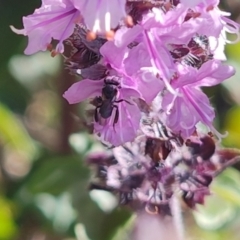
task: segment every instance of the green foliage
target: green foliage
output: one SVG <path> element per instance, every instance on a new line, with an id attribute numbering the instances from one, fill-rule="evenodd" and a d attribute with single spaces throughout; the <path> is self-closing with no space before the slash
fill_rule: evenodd
<path id="1" fill-rule="evenodd" d="M 214 239 L 219 240 L 226 239 L 226 236 L 232 236 L 231 239 L 239 239 L 234 237 L 234 225 L 240 221 L 239 217 L 240 203 L 240 188 L 239 184 L 240 180 L 240 172 L 232 168 L 228 168 L 219 176 L 213 182 L 211 186 L 212 194 L 206 198 L 205 204 L 202 206 L 198 206 L 196 212 L 194 212 L 194 216 L 198 225 L 205 230 L 199 234 L 205 237 L 202 239 Z M 229 230 L 232 228 L 232 231 Z"/>
<path id="2" fill-rule="evenodd" d="M 32 160 L 35 157 L 36 153 L 36 148 L 32 140 L 29 136 L 21 122 L 17 120 L 16 116 L 8 109 L 2 104 L 0 102 L 0 136 L 6 145 L 7 144 L 13 150 L 27 154 L 28 159 Z"/>
<path id="3" fill-rule="evenodd" d="M 1 196 L 0 197 L 0 234 L 0 238 L 1 240 L 5 240 L 10 239 L 15 236 L 17 227 L 14 221 L 14 216 L 13 216 L 11 211 L 12 205 L 9 200 L 5 199 Z"/>
<path id="4" fill-rule="evenodd" d="M 78 182 L 88 178 L 88 169 L 83 166 L 80 156 L 56 156 L 53 158 L 47 158 L 42 161 L 41 165 L 36 167 L 35 173 L 30 175 L 27 180 L 25 187 L 31 194 L 35 194 L 39 193 L 44 192 L 56 195 L 61 194 L 65 190 L 69 189 L 74 186 Z"/>

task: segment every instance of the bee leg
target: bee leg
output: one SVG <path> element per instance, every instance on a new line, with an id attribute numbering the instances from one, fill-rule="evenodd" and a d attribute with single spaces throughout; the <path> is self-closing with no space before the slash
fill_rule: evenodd
<path id="1" fill-rule="evenodd" d="M 115 113 L 114 122 L 113 126 L 116 126 L 114 125 L 118 122 L 119 116 L 119 111 L 118 106 L 114 105 L 113 107 L 116 109 Z"/>
<path id="2" fill-rule="evenodd" d="M 122 99 L 114 101 L 115 103 L 119 103 L 124 101 L 125 102 L 131 105 L 134 105 L 132 103 L 126 100 Z"/>
<path id="3" fill-rule="evenodd" d="M 94 117 L 95 122 L 99 122 L 98 109 L 101 107 L 99 106 L 95 108 Z"/>

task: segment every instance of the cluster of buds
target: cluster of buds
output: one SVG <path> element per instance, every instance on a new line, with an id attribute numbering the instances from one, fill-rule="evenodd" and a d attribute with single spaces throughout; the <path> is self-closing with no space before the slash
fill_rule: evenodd
<path id="1" fill-rule="evenodd" d="M 32 54 L 38 51 L 51 50 L 53 56 L 60 52 L 64 57 L 66 65 L 70 72 L 79 76 L 81 80 L 72 85 L 62 96 L 72 105 L 88 99 L 94 108 L 92 118 L 93 132 L 102 142 L 112 147 L 111 154 L 90 156 L 88 162 L 98 166 L 98 182 L 93 183 L 91 187 L 119 193 L 121 203 L 130 203 L 135 206 L 145 206 L 146 210 L 151 212 L 168 211 L 170 199 L 175 192 L 180 191 L 186 204 L 193 208 L 198 203 L 203 203 L 204 196 L 209 194 L 208 187 L 215 175 L 229 163 L 229 153 L 215 149 L 215 137 L 221 140 L 223 136 L 213 126 L 215 115 L 214 109 L 201 87 L 209 87 L 220 83 L 235 74 L 234 68 L 223 63 L 226 58 L 224 51 L 225 44 L 230 42 L 227 38 L 228 33 L 236 35 L 236 42 L 239 38 L 239 25 L 228 18 L 229 14 L 218 9 L 219 0 L 102 0 L 44 0 L 41 7 L 31 15 L 23 18 L 24 29 L 18 30 L 12 27 L 16 33 L 27 35 L 30 41 L 24 53 Z M 203 133 L 198 127 L 199 123 L 204 125 L 209 133 Z M 52 40 L 58 41 L 55 48 L 51 45 Z M 70 55 L 64 48 L 71 46 Z"/>
<path id="2" fill-rule="evenodd" d="M 197 204 L 203 204 L 205 196 L 210 194 L 209 186 L 213 179 L 226 168 L 239 160 L 239 151 L 227 149 L 218 149 L 215 144 L 214 139 L 210 135 L 192 136 L 184 142 L 183 138 L 179 135 L 173 134 L 158 122 L 147 123 L 145 127 L 152 129 L 152 135 L 141 135 L 132 142 L 114 148 L 105 153 L 99 153 L 91 154 L 87 160 L 88 164 L 95 167 L 96 174 L 89 188 L 108 191 L 118 196 L 120 205 L 127 205 L 136 210 L 140 210 L 144 209 L 151 214 L 171 214 L 171 202 L 174 195 L 182 198 L 186 205 L 194 210 Z M 158 130 L 154 131 L 154 126 L 157 126 Z"/>

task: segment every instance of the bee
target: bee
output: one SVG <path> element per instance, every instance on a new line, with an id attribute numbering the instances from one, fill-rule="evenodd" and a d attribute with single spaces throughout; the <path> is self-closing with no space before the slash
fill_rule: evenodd
<path id="1" fill-rule="evenodd" d="M 178 62 L 182 63 L 184 65 L 191 66 L 196 68 L 200 68 L 205 62 L 212 59 L 213 57 L 209 50 L 209 40 L 207 36 L 205 35 L 195 35 L 189 42 L 187 45 L 177 44 L 173 44 L 169 45 L 170 49 L 170 53 L 173 59 Z"/>
<path id="2" fill-rule="evenodd" d="M 188 46 L 189 48 L 194 51 L 194 50 L 197 51 L 197 50 L 199 51 L 203 51 L 208 49 L 209 47 L 209 40 L 207 36 L 205 35 L 196 35 L 189 41 Z"/>
<path id="3" fill-rule="evenodd" d="M 113 79 L 107 79 L 107 77 L 104 81 L 104 85 L 102 89 L 102 96 L 97 97 L 93 100 L 92 104 L 96 106 L 95 111 L 94 118 L 96 122 L 99 122 L 99 116 L 103 118 L 103 119 L 107 119 L 111 116 L 114 109 L 115 109 L 114 124 L 114 125 L 118 122 L 119 116 L 119 110 L 117 105 L 116 104 L 124 101 L 130 104 L 132 104 L 126 100 L 120 99 L 121 100 L 116 100 L 117 94 L 120 87 L 120 83 Z"/>
<path id="4" fill-rule="evenodd" d="M 175 59 L 180 59 L 187 55 L 187 53 L 188 55 L 190 51 L 187 47 L 181 46 L 177 47 L 179 48 L 172 49 L 172 51 L 170 51 L 170 53 L 174 60 Z M 176 44 L 175 46 L 177 46 Z"/>

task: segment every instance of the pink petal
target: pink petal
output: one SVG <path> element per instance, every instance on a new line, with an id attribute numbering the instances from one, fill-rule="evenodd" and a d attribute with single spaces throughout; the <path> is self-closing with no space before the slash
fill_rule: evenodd
<path id="1" fill-rule="evenodd" d="M 26 54 L 32 54 L 39 51 L 45 51 L 49 43 L 51 43 L 52 38 L 60 41 L 56 48 L 56 51 L 63 52 L 64 48 L 63 45 L 63 41 L 69 37 L 73 32 L 75 26 L 75 22 L 78 17 L 80 13 L 75 9 L 70 1 L 64 0 L 45 0 L 40 8 L 35 10 L 33 14 L 23 18 L 24 30 L 18 30 L 13 27 L 10 28 L 18 34 L 27 35 L 29 38 L 28 45 L 25 51 Z"/>
<path id="2" fill-rule="evenodd" d="M 95 123 L 95 131 L 100 137 L 103 141 L 108 142 L 115 146 L 118 146 L 127 142 L 131 141 L 136 137 L 136 133 L 139 127 L 140 119 L 141 115 L 139 109 L 136 105 L 129 104 L 125 102 L 122 102 L 118 104 L 119 116 L 118 122 L 113 126 L 114 119 L 115 115 L 115 111 L 114 110 L 110 119 L 108 119 L 107 124 L 103 125 L 103 126 L 97 123 Z"/>
<path id="3" fill-rule="evenodd" d="M 101 91 L 104 83 L 104 80 L 94 80 L 84 79 L 86 80 L 82 80 L 72 85 L 63 95 L 64 98 L 71 104 L 78 103 L 90 97 L 99 96 L 101 95 Z"/>
<path id="4" fill-rule="evenodd" d="M 117 47 L 126 47 L 132 42 L 134 42 L 141 33 L 143 30 L 142 26 L 136 25 L 131 28 L 123 27 L 119 29 L 116 33 L 114 37 L 114 41 Z"/>
<path id="5" fill-rule="evenodd" d="M 80 11 L 84 19 L 85 23 L 90 30 L 99 33 L 104 33 L 111 30 L 112 29 L 116 28 L 122 18 L 126 16 L 125 9 L 125 0 L 72 0 L 73 3 L 75 7 L 76 8 Z"/>
<path id="6" fill-rule="evenodd" d="M 164 96 L 162 104 L 163 108 L 166 112 L 169 112 L 168 109 L 171 104 L 173 105 L 170 111 L 166 116 L 167 116 L 167 126 L 176 132 L 181 132 L 182 136 L 189 137 L 193 133 L 195 129 L 195 125 L 199 122 L 203 123 L 211 129 L 213 120 L 215 116 L 214 110 L 210 104 L 209 100 L 205 94 L 199 89 L 191 87 L 185 87 L 181 89 L 181 96 L 177 97 L 173 103 L 174 96 L 169 93 L 165 96 Z"/>
<path id="7" fill-rule="evenodd" d="M 200 68 L 198 77 L 197 77 L 200 81 L 197 83 L 201 86 L 212 86 L 216 85 L 229 78 L 235 74 L 235 69 L 231 66 L 225 65 L 220 62 L 220 61 L 213 60 L 206 63 Z"/>
<path id="8" fill-rule="evenodd" d="M 142 94 L 142 98 L 148 103 L 151 103 L 155 97 L 159 94 L 164 87 L 164 83 L 152 73 L 147 71 L 145 72 L 141 71 L 137 77 L 136 82 L 137 80 L 138 85 L 138 89 L 141 94 Z"/>
<path id="9" fill-rule="evenodd" d="M 125 54 L 126 54 L 127 48 L 120 48 L 115 45 L 114 42 L 110 41 L 108 41 L 101 47 L 100 52 L 103 56 L 104 57 L 106 62 L 110 64 L 114 69 L 121 69 Z"/>

